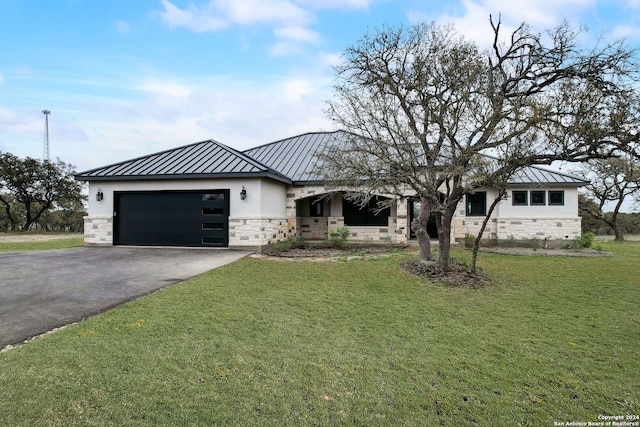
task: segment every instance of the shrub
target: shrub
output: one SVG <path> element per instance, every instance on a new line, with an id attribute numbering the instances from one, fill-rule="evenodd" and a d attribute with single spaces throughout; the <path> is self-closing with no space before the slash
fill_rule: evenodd
<path id="1" fill-rule="evenodd" d="M 349 246 L 347 240 L 350 235 L 350 230 L 348 226 L 344 226 L 336 229 L 328 234 L 327 240 L 330 245 L 335 248 L 343 249 Z"/>
<path id="2" fill-rule="evenodd" d="M 590 232 L 586 232 L 581 235 L 582 236 L 574 238 L 575 245 L 577 249 L 582 248 L 590 248 L 593 244 L 594 239 L 595 237 L 594 233 Z"/>
<path id="3" fill-rule="evenodd" d="M 591 232 L 586 232 L 581 235 L 574 238 L 571 244 L 568 245 L 569 248 L 578 249 L 586 248 L 590 248 L 593 244 L 595 236 L 595 234 Z"/>
<path id="4" fill-rule="evenodd" d="M 534 251 L 540 248 L 540 241 L 538 237 L 536 236 L 532 236 L 529 240 L 529 245 Z"/>
<path id="5" fill-rule="evenodd" d="M 473 234 L 465 234 L 465 248 L 470 249 L 474 247 L 475 237 Z"/>
<path id="6" fill-rule="evenodd" d="M 282 240 L 275 243 L 272 246 L 273 251 L 278 252 L 283 252 L 291 249 L 298 248 L 305 248 L 309 245 L 302 236 L 292 235 L 285 240 Z"/>

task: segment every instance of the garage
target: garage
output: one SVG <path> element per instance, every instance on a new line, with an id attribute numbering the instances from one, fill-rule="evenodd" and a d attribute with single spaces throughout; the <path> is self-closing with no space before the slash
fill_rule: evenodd
<path id="1" fill-rule="evenodd" d="M 213 247 L 228 247 L 229 241 L 228 233 L 229 215 L 229 190 L 216 190 L 180 191 L 158 191 L 114 192 L 114 245 L 156 246 Z"/>

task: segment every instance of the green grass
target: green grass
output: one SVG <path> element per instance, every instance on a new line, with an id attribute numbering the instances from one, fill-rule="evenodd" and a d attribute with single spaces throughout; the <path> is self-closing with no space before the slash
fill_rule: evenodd
<path id="1" fill-rule="evenodd" d="M 480 265 L 494 280 L 492 285 L 478 289 L 444 287 L 415 277 L 397 267 L 407 255 L 331 263 L 273 261 L 247 258 L 130 303 L 0 355 L 0 425 L 22 426 L 39 425 L 221 425 L 278 426 L 282 425 L 549 426 L 555 422 L 596 421 L 598 415 L 640 414 L 640 276 L 639 271 L 640 243 L 602 244 L 605 249 L 615 251 L 615 258 L 518 257 L 481 253 Z M 464 259 L 469 253 L 456 251 L 454 255 Z"/>
<path id="2" fill-rule="evenodd" d="M 84 245 L 84 239 L 81 237 L 67 238 L 39 241 L 8 242 L 0 242 L 0 252 L 15 252 L 39 250 L 51 250 L 68 248 L 80 246 Z"/>

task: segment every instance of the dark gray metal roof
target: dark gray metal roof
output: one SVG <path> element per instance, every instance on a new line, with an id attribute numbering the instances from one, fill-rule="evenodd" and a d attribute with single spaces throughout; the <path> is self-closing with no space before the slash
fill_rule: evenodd
<path id="1" fill-rule="evenodd" d="M 160 179 L 223 177 L 266 177 L 287 183 L 291 183 L 288 178 L 243 153 L 222 144 L 213 140 L 207 140 L 196 143 L 160 152 L 79 173 L 75 178 L 82 181 L 103 180 Z"/>
<path id="2" fill-rule="evenodd" d="M 322 167 L 322 161 L 316 157 L 316 153 L 325 151 L 335 144 L 341 144 L 346 138 L 348 134 L 342 131 L 326 132 L 307 133 L 267 144 L 244 151 L 244 153 L 290 178 L 294 183 L 299 184 L 318 182 L 322 182 L 318 175 Z"/>
<path id="3" fill-rule="evenodd" d="M 300 185 L 313 183 L 322 184 L 322 161 L 315 155 L 346 143 L 350 134 L 343 131 L 307 133 L 273 142 L 240 152 L 213 140 L 208 140 L 94 169 L 77 174 L 75 179 L 84 181 L 101 180 L 165 179 L 244 177 L 266 177 L 286 183 Z M 513 186 L 581 186 L 589 182 L 564 173 L 549 170 L 536 166 L 529 166 L 521 169 L 513 175 L 509 183 Z"/>
<path id="4" fill-rule="evenodd" d="M 322 160 L 316 157 L 316 153 L 325 151 L 335 146 L 340 146 L 346 143 L 350 135 L 342 130 L 332 132 L 325 132 L 307 133 L 267 144 L 244 151 L 244 153 L 288 177 L 296 184 L 323 183 L 321 176 Z M 521 169 L 513 175 L 509 183 L 510 185 L 537 186 L 543 185 L 548 186 L 582 186 L 588 184 L 588 181 L 566 174 L 545 169 L 538 166 L 528 166 Z"/>
<path id="5" fill-rule="evenodd" d="M 537 166 L 529 166 L 520 169 L 514 173 L 509 181 L 509 185 L 516 186 L 516 185 L 531 186 L 583 186 L 588 184 L 590 182 L 580 178 L 559 172 L 550 170 Z"/>

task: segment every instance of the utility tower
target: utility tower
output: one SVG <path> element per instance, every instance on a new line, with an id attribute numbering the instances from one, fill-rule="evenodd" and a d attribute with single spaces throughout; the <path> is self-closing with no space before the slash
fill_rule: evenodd
<path id="1" fill-rule="evenodd" d="M 44 140 L 43 157 L 43 161 L 49 161 L 50 159 L 49 146 L 49 136 L 48 117 L 51 112 L 47 109 L 43 109 L 42 112 L 45 116 L 45 123 Z"/>

